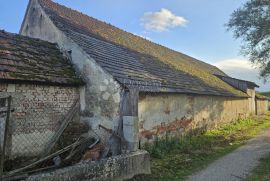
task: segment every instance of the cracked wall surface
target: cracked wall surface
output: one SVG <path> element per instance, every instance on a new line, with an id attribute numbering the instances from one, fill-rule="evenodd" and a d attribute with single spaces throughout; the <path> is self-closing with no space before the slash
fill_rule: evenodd
<path id="1" fill-rule="evenodd" d="M 188 132 L 217 126 L 223 123 L 227 123 L 243 117 L 247 117 L 254 110 L 250 110 L 249 101 L 247 98 L 236 98 L 212 96 L 189 95 L 181 94 L 145 94 L 141 93 L 139 103 L 139 119 L 140 139 L 141 143 L 152 141 L 157 137 L 165 137 L 166 135 L 175 136 L 180 136 Z"/>
<path id="2" fill-rule="evenodd" d="M 262 114 L 268 111 L 268 107 L 269 101 L 267 100 L 256 99 L 256 102 L 257 114 Z"/>

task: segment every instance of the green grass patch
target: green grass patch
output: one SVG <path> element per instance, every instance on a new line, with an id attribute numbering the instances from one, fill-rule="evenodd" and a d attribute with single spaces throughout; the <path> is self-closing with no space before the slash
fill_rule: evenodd
<path id="1" fill-rule="evenodd" d="M 253 170 L 251 174 L 246 180 L 249 181 L 269 181 L 270 179 L 270 155 L 267 156 L 260 159 L 260 162 L 259 166 L 258 166 Z"/>
<path id="2" fill-rule="evenodd" d="M 237 122 L 225 125 L 219 128 L 210 130 L 200 135 L 194 136 L 188 136 L 181 138 L 167 138 L 160 140 L 156 140 L 154 144 L 150 145 L 145 145 L 145 149 L 151 154 L 151 165 L 152 175 L 144 175 L 136 176 L 132 181 L 141 181 L 160 180 L 164 181 L 177 180 L 183 180 L 187 176 L 205 167 L 214 160 L 234 150 L 245 143 L 249 139 L 265 128 L 270 126 L 270 114 L 260 117 L 239 120 Z"/>

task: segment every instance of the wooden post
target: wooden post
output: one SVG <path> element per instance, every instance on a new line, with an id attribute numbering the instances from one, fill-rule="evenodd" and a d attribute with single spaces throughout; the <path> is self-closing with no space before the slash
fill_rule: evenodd
<path id="1" fill-rule="evenodd" d="M 76 113 L 80 110 L 79 99 L 77 99 L 73 104 L 68 112 L 62 119 L 60 127 L 58 130 L 51 139 L 45 147 L 44 151 L 41 154 L 40 158 L 47 156 L 53 148 L 57 142 L 60 138 L 63 133 L 73 119 Z"/>
<path id="2" fill-rule="evenodd" d="M 9 127 L 10 112 L 11 108 L 11 99 L 12 99 L 10 95 L 7 99 L 8 101 L 8 106 L 6 119 L 5 124 L 4 135 L 2 148 L 1 153 L 0 171 L 0 179 L 3 176 L 4 172 L 4 165 L 6 150 L 7 138 Z"/>
<path id="3" fill-rule="evenodd" d="M 138 105 L 139 95 L 139 91 L 135 89 L 130 89 L 129 91 L 125 91 L 123 99 L 123 108 L 122 112 L 123 116 L 134 116 L 138 117 Z"/>
<path id="4" fill-rule="evenodd" d="M 123 102 L 123 108 L 122 112 L 123 120 L 123 136 L 126 142 L 126 151 L 137 151 L 138 148 L 139 136 L 138 110 L 139 91 L 134 89 L 132 89 L 130 90 L 125 92 Z"/>

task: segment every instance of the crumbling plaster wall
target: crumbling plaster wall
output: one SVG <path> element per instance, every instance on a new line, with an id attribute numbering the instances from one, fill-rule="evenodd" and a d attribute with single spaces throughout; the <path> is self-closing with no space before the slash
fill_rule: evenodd
<path id="1" fill-rule="evenodd" d="M 111 75 L 106 72 L 87 54 L 75 43 L 56 27 L 43 10 L 36 0 L 32 0 L 30 4 L 20 33 L 27 36 L 37 38 L 51 42 L 57 43 L 62 51 L 72 51 L 71 57 L 73 63 L 86 83 L 85 89 L 81 91 L 81 101 L 82 113 L 81 118 L 89 124 L 91 128 L 95 130 L 105 139 L 109 135 L 102 130 L 98 129 L 98 125 L 101 124 L 108 128 L 116 130 L 120 119 L 120 105 L 121 93 L 122 91 L 120 85 L 115 81 Z"/>
<path id="2" fill-rule="evenodd" d="M 256 112 L 258 115 L 263 114 L 268 111 L 268 100 L 266 99 L 256 99 L 256 106 L 257 112 Z"/>
<path id="3" fill-rule="evenodd" d="M 12 107 L 15 110 L 11 114 L 9 131 L 8 132 L 11 136 L 8 142 L 8 155 L 12 158 L 23 156 L 33 156 L 40 153 L 48 142 L 56 132 L 60 125 L 63 117 L 71 108 L 73 104 L 79 97 L 79 92 L 78 88 L 74 87 L 47 86 L 45 85 L 21 84 L 4 84 L 0 83 L 0 97 L 12 96 Z"/>
<path id="4" fill-rule="evenodd" d="M 249 100 L 248 98 L 249 102 L 249 109 L 251 110 L 252 114 L 255 114 L 256 112 L 256 104 L 255 99 L 256 93 L 255 88 L 248 88 L 246 92 L 248 96 L 250 96 Z"/>
<path id="5" fill-rule="evenodd" d="M 142 144 L 148 141 L 153 141 L 157 135 L 161 137 L 167 134 L 177 136 L 179 136 L 190 131 L 198 129 L 198 130 L 216 126 L 220 124 L 233 121 L 240 117 L 244 117 L 248 116 L 250 112 L 248 98 L 234 98 L 214 96 L 208 96 L 177 94 L 159 94 L 141 93 L 139 103 L 139 118 L 140 140 Z"/>

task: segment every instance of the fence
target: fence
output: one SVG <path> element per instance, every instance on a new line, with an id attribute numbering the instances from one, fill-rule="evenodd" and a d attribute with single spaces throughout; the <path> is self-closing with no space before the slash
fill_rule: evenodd
<path id="1" fill-rule="evenodd" d="M 2 176 L 4 172 L 4 164 L 6 152 L 6 148 L 7 142 L 8 132 L 5 130 L 7 130 L 9 126 L 9 122 L 11 106 L 11 97 L 7 97 L 5 98 L 0 98 L 0 154 L 1 158 L 0 163 L 0 176 Z"/>
<path id="2" fill-rule="evenodd" d="M 61 160 L 68 156 L 72 153 L 74 156 L 74 150 L 83 143 L 87 146 L 97 142 L 97 139 L 92 139 L 93 137 L 88 136 L 81 138 L 81 134 L 88 131 L 89 128 L 79 122 L 79 101 L 77 100 L 73 103 L 69 109 L 65 111 L 65 114 L 62 114 L 54 108 L 52 104 L 44 104 L 40 105 L 34 101 L 29 103 L 22 112 L 16 108 L 17 100 L 12 102 L 12 97 L 5 97 L 0 99 L 0 137 L 1 158 L 0 171 L 0 178 L 7 178 L 11 176 L 15 176 L 42 170 L 59 166 Z M 34 111 L 41 106 L 43 110 Z M 49 109 L 50 115 L 47 114 Z M 68 155 L 67 151 L 71 151 Z M 13 113 L 13 106 L 15 111 Z"/>

